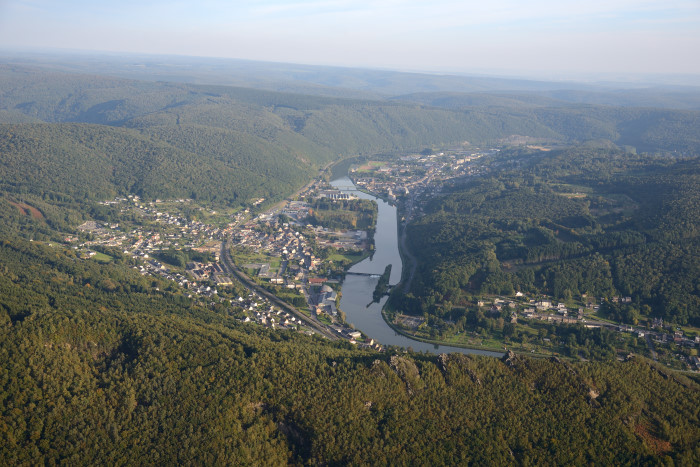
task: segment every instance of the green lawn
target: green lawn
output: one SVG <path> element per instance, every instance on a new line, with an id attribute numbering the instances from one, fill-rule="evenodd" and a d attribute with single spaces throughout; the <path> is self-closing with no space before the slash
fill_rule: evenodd
<path id="1" fill-rule="evenodd" d="M 112 257 L 103 253 L 98 252 L 91 258 L 101 263 L 108 263 L 112 261 L 113 259 Z"/>
<path id="2" fill-rule="evenodd" d="M 271 255 L 266 253 L 256 253 L 248 251 L 244 251 L 240 249 L 234 248 L 231 253 L 235 263 L 239 265 L 254 263 L 269 263 L 271 269 L 279 269 L 282 260 L 280 257 Z"/>
<path id="3" fill-rule="evenodd" d="M 322 323 L 326 324 L 327 325 L 331 325 L 332 323 L 332 322 L 328 316 L 321 314 L 322 315 L 318 315 L 318 320 Z"/>
<path id="4" fill-rule="evenodd" d="M 371 172 L 383 166 L 387 165 L 387 162 L 381 161 L 369 161 L 364 164 L 356 168 L 355 173 L 366 173 Z"/>
<path id="5" fill-rule="evenodd" d="M 352 265 L 357 263 L 363 260 L 369 256 L 369 252 L 366 252 L 350 252 L 342 254 L 340 253 L 336 253 L 328 256 L 328 260 L 335 262 L 339 262 L 348 261 Z"/>

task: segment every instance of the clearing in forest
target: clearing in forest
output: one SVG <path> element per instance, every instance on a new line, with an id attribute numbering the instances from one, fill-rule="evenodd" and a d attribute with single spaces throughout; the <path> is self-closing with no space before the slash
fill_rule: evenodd
<path id="1" fill-rule="evenodd" d="M 32 218 L 37 219 L 43 219 L 44 217 L 42 213 L 36 208 L 25 203 L 21 202 L 16 202 L 9 200 L 7 200 L 10 204 L 14 206 L 24 215 L 31 215 Z"/>

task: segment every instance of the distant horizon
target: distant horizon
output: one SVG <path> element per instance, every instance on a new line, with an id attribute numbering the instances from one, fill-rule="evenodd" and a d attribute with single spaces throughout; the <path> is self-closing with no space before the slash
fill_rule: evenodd
<path id="1" fill-rule="evenodd" d="M 414 74 L 430 76 L 447 76 L 481 78 L 490 78 L 539 82 L 601 85 L 658 86 L 700 87 L 700 73 L 669 73 L 649 72 L 643 73 L 601 72 L 573 73 L 549 71 L 540 73 L 521 71 L 514 69 L 487 69 L 461 70 L 445 69 L 395 68 L 375 66 L 357 66 L 321 63 L 304 63 L 291 61 L 202 55 L 194 55 L 171 53 L 158 53 L 70 48 L 44 47 L 0 47 L 0 58 L 4 55 L 18 55 L 30 60 L 43 56 L 59 58 L 63 55 L 72 55 L 97 58 L 101 57 L 127 60 L 131 58 L 151 59 L 204 60 L 227 62 L 246 62 L 262 64 L 342 69 Z"/>
<path id="2" fill-rule="evenodd" d="M 411 0 L 364 1 L 334 0 L 288 0 L 168 2 L 161 0 L 116 0 L 102 4 L 80 0 L 7 0 L 0 2 L 0 44 L 8 48 L 48 48 L 221 58 L 322 66 L 457 74 L 472 73 L 536 78 L 540 80 L 585 79 L 589 76 L 700 75 L 700 62 L 696 57 L 700 46 L 700 3 L 696 0 L 593 0 L 582 2 L 495 0 L 487 4 L 470 0 L 437 0 L 428 3 Z"/>

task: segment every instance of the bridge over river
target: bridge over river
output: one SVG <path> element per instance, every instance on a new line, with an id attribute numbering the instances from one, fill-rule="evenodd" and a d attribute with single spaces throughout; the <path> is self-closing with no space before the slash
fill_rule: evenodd
<path id="1" fill-rule="evenodd" d="M 358 272 L 348 271 L 344 274 L 349 275 L 365 276 L 369 277 L 374 278 L 379 278 L 381 274 L 374 273 Z"/>
<path id="2" fill-rule="evenodd" d="M 374 273 L 358 272 L 348 271 L 344 274 L 348 275 L 363 276 L 368 277 L 373 279 L 377 279 L 381 277 L 381 275 L 379 274 Z M 389 289 L 390 289 L 396 286 L 396 284 L 388 284 Z"/>

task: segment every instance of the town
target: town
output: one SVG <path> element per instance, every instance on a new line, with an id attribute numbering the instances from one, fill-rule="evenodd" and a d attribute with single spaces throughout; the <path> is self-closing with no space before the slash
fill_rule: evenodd
<path id="1" fill-rule="evenodd" d="M 253 216 L 249 209 L 224 214 L 202 208 L 189 199 L 143 201 L 138 196 L 130 195 L 102 203 L 118 220 L 111 222 L 88 221 L 79 226 L 77 234 L 65 237 L 67 241 L 86 258 L 110 262 L 110 254 L 120 253 L 134 261 L 134 268 L 144 275 L 156 276 L 174 283 L 189 297 L 210 305 L 218 304 L 247 323 L 252 322 L 275 329 L 290 329 L 312 334 L 318 331 L 298 314 L 305 314 L 335 338 L 345 339 L 351 343 L 381 350 L 381 346 L 345 324 L 343 315 L 337 306 L 338 291 L 344 272 L 348 266 L 367 257 L 372 246 L 367 230 L 330 228 L 305 223 L 311 208 L 308 202 L 292 200 L 285 204 L 283 208 Z M 307 188 L 299 197 L 310 201 L 323 199 L 331 203 L 356 201 L 319 181 Z M 220 253 L 229 240 L 231 245 L 232 258 L 241 271 L 252 279 L 252 286 L 245 286 L 227 271 Z M 276 305 L 258 289 L 264 289 L 285 301 L 297 314 Z"/>

